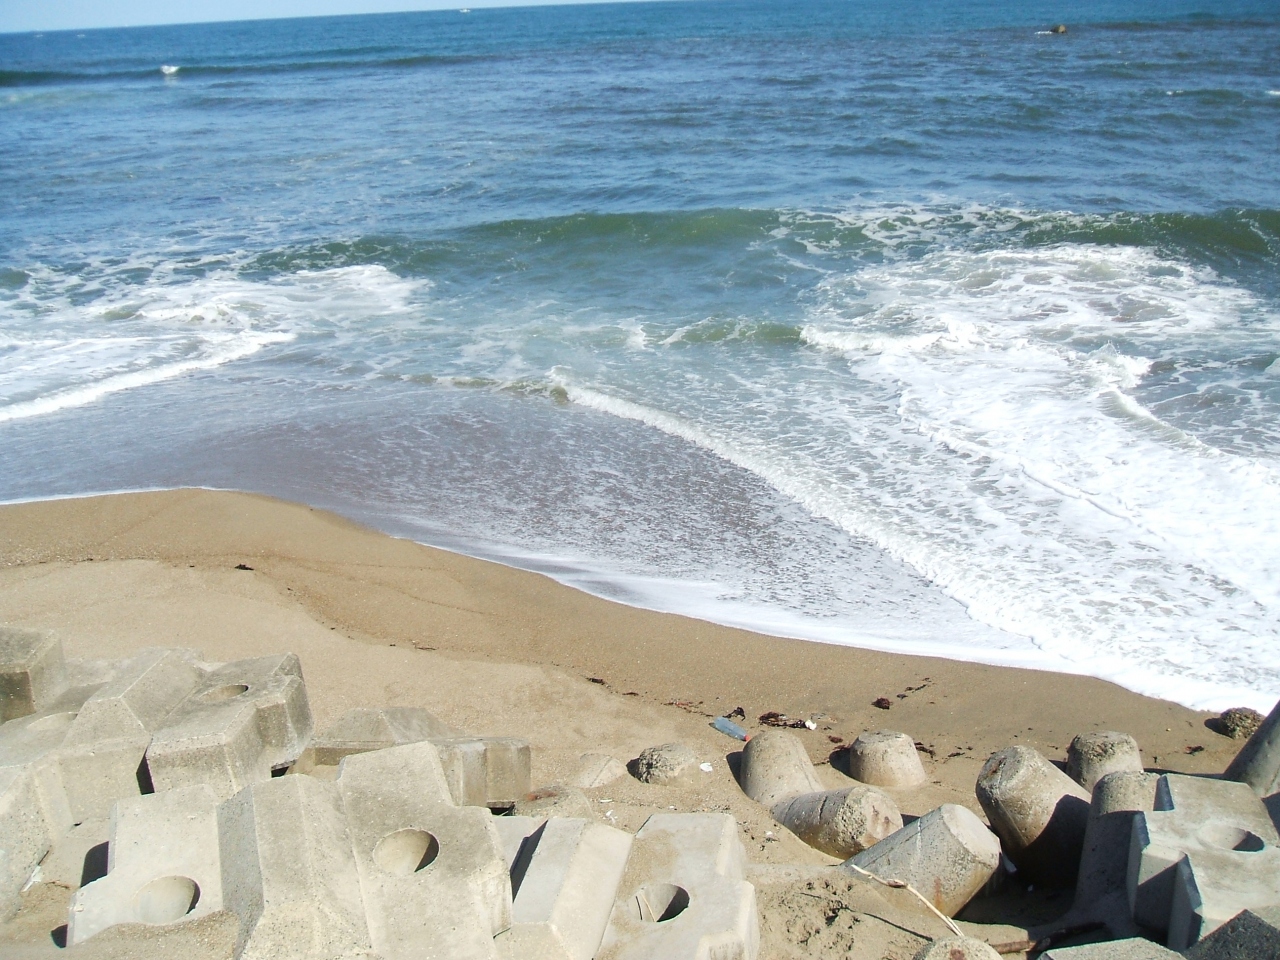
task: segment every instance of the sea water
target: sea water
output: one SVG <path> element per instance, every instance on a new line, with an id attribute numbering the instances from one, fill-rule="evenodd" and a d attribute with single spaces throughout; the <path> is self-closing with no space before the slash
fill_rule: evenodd
<path id="1" fill-rule="evenodd" d="M 1272 705 L 1280 689 L 1280 13 L 1272 0 L 1095 0 L 1083 3 L 722 0 L 503 9 L 0 36 L 0 499 L 11 500 L 190 484 L 256 490 L 328 507 L 398 535 L 511 563 L 621 601 L 813 640 L 1092 674 L 1195 706 Z"/>

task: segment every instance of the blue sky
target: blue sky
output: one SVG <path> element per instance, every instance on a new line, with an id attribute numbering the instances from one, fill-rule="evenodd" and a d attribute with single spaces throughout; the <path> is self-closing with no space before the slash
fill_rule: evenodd
<path id="1" fill-rule="evenodd" d="M 82 29 L 101 27 L 284 17 L 315 16 L 456 8 L 462 6 L 502 6 L 525 5 L 539 0 L 387 0 L 175 0 L 120 0 L 113 2 L 98 0 L 0 0 L 0 32 L 39 30 Z"/>

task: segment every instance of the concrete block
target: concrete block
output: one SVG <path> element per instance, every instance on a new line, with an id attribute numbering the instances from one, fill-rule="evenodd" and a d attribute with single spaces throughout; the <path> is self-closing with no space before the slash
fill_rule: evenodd
<path id="1" fill-rule="evenodd" d="M 381 708 L 359 708 L 348 711 L 322 732 L 313 737 L 306 751 L 308 761 L 315 765 L 335 766 L 346 756 L 430 739 L 462 736 L 460 731 L 441 721 L 425 709 L 409 707 L 385 707 Z"/>
<path id="2" fill-rule="evenodd" d="M 873 787 L 859 785 L 851 788 L 803 794 L 781 802 L 771 810 L 775 819 L 811 846 L 832 856 L 846 859 L 872 846 L 902 828 L 902 818 L 896 805 L 890 797 Z"/>
<path id="3" fill-rule="evenodd" d="M 120 668 L 116 677 L 93 693 L 78 711 L 57 754 L 57 770 L 73 822 L 108 816 L 115 799 L 137 796 L 148 775 L 141 768 L 152 734 L 196 687 L 200 676 L 191 654 L 187 651 L 151 649 L 141 652 Z"/>
<path id="4" fill-rule="evenodd" d="M 955 916 L 987 883 L 998 868 L 1001 850 L 999 840 L 972 812 L 958 805 L 944 804 L 846 862 L 883 878 L 907 881 L 946 915 Z"/>
<path id="5" fill-rule="evenodd" d="M 72 898 L 67 937 L 69 946 L 79 944 L 111 926 L 124 923 L 164 925 L 197 920 L 223 908 L 218 833 L 217 799 L 211 787 L 201 785 L 119 800 L 112 813 L 107 875 L 79 889 Z"/>
<path id="6" fill-rule="evenodd" d="M 1119 772 L 1143 772 L 1143 765 L 1137 741 L 1127 734 L 1109 731 L 1101 731 L 1076 736 L 1068 748 L 1067 774 L 1087 791 L 1092 791 L 1096 783 L 1106 774 Z"/>
<path id="7" fill-rule="evenodd" d="M 511 883 L 494 817 L 482 807 L 454 807 L 436 748 L 429 741 L 345 757 L 337 782 L 342 794 L 373 950 L 386 960 L 413 958 L 420 960 L 493 960 L 497 956 L 493 938 L 511 925 Z"/>
<path id="8" fill-rule="evenodd" d="M 8 626 L 0 626 L 0 722 L 12 720 L 35 712 L 45 707 L 65 690 L 67 685 L 65 665 L 61 643 L 49 633 Z"/>
<path id="9" fill-rule="evenodd" d="M 637 778 L 643 782 L 656 785 L 667 785 L 690 786 L 697 782 L 699 762 L 697 755 L 686 745 L 677 743 L 669 743 L 648 748 L 641 752 L 636 761 Z"/>
<path id="10" fill-rule="evenodd" d="M 458 806 L 481 806 L 493 808 L 510 808 L 530 792 L 530 747 L 528 741 L 519 738 L 501 737 L 455 737 L 451 738 L 432 738 L 431 742 L 435 745 L 454 801 Z"/>
<path id="11" fill-rule="evenodd" d="M 1264 797 L 1280 792 L 1280 702 L 1278 702 L 1263 722 L 1246 742 L 1223 775 L 1226 779 L 1247 783 L 1257 796 Z"/>
<path id="12" fill-rule="evenodd" d="M 516 815 L 505 815 L 493 818 L 493 823 L 498 835 L 508 873 L 512 871 L 526 841 L 539 831 L 543 824 L 547 822 L 548 818 Z"/>
<path id="13" fill-rule="evenodd" d="M 910 788 L 925 782 L 926 776 L 913 740 L 908 734 L 894 731 L 883 730 L 860 734 L 848 751 L 849 775 L 862 783 L 891 788 Z"/>
<path id="14" fill-rule="evenodd" d="M 742 753 L 739 777 L 741 787 L 748 797 L 771 809 L 780 802 L 802 794 L 820 792 L 824 790 L 802 742 L 796 735 L 780 730 L 769 730 L 756 735 L 746 745 Z"/>
<path id="15" fill-rule="evenodd" d="M 218 816 L 223 904 L 241 920 L 237 954 L 240 960 L 360 956 L 371 952 L 360 883 L 338 785 L 305 777 L 283 777 L 250 786 L 222 804 Z"/>
<path id="16" fill-rule="evenodd" d="M 607 754 L 595 753 L 586 753 L 581 756 L 581 765 L 569 785 L 584 789 L 591 789 L 606 786 L 625 776 L 627 772 L 624 763 Z"/>
<path id="17" fill-rule="evenodd" d="M 553 784 L 529 792 L 514 805 L 512 812 L 518 816 L 542 818 L 557 817 L 577 818 L 591 820 L 595 820 L 595 812 L 592 802 L 581 790 L 563 785 Z"/>
<path id="18" fill-rule="evenodd" d="M 164 790 L 199 783 L 209 783 L 221 799 L 227 799 L 245 786 L 270 779 L 272 769 L 295 761 L 310 737 L 313 722 L 298 659 L 293 653 L 227 663 L 204 672 L 197 687 L 153 735 L 145 755 L 155 789 Z"/>
<path id="19" fill-rule="evenodd" d="M 1221 926 L 1188 950 L 1186 954 L 1187 960 L 1274 960 L 1280 956 L 1280 907 L 1274 906 L 1243 911 Z"/>
<path id="20" fill-rule="evenodd" d="M 952 937 L 931 941 L 916 953 L 913 960 L 1000 960 L 1000 955 L 987 942 L 967 937 Z"/>
<path id="21" fill-rule="evenodd" d="M 1132 927 L 1127 891 L 1128 860 L 1133 820 L 1136 812 L 1153 810 L 1159 775 L 1145 772 L 1114 772 L 1106 775 L 1095 784 L 1078 876 L 1071 922 L 1104 921 L 1115 934 Z"/>
<path id="22" fill-rule="evenodd" d="M 719 814 L 663 814 L 650 817 L 635 837 L 597 960 L 755 960 L 760 940 L 754 888 L 745 879 L 745 857 L 734 818 Z"/>
<path id="23" fill-rule="evenodd" d="M 1245 783 L 1169 774 L 1159 778 L 1153 811 L 1136 813 L 1133 823 L 1127 875 L 1127 893 L 1134 920 L 1150 929 L 1161 932 L 1169 930 L 1177 869 L 1180 860 L 1192 853 L 1201 854 L 1206 865 L 1215 860 L 1235 861 L 1247 875 L 1260 854 L 1280 843 L 1276 830 L 1265 808 Z M 1241 907 L 1256 905 L 1242 902 Z"/>
<path id="24" fill-rule="evenodd" d="M 42 882 L 59 884 L 73 890 L 105 875 L 106 870 L 110 823 L 108 819 L 93 819 L 74 826 L 60 837 L 56 838 L 40 866 Z"/>
<path id="25" fill-rule="evenodd" d="M 0 920 L 6 920 L 15 914 L 21 905 L 21 891 L 35 868 L 48 851 L 55 837 L 42 811 L 34 769 L 29 766 L 0 767 L 0 881 Z"/>
<path id="26" fill-rule="evenodd" d="M 1181 960 L 1181 955 L 1149 940 L 1141 938 L 1131 938 L 1070 947 L 1060 947 L 1054 948 L 1040 955 L 1041 960 Z"/>
<path id="27" fill-rule="evenodd" d="M 1184 951 L 1240 913 L 1242 909 L 1280 906 L 1280 847 L 1265 844 L 1254 833 L 1226 826 L 1200 832 L 1200 838 L 1220 847 L 1215 850 L 1191 851 L 1177 864 L 1170 912 L 1167 943 L 1172 949 Z"/>
<path id="28" fill-rule="evenodd" d="M 511 870 L 513 895 L 512 926 L 497 937 L 502 956 L 531 960 L 542 957 L 569 960 L 592 960 L 602 940 L 632 845 L 632 837 L 621 831 L 582 819 L 550 818 L 525 840 Z"/>
<path id="29" fill-rule="evenodd" d="M 1031 747 L 1015 746 L 996 752 L 985 764 L 977 780 L 976 795 L 1006 854 L 1026 877 L 1044 885 L 1057 886 L 1075 885 L 1083 847 L 1091 796 Z"/>

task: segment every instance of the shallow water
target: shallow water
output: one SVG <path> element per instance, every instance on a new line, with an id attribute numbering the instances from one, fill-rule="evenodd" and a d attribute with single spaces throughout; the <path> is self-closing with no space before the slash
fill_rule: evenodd
<path id="1" fill-rule="evenodd" d="M 514 9 L 0 37 L 0 497 L 14 499 L 189 483 L 255 489 L 328 506 L 401 535 L 518 564 L 622 601 L 826 641 L 1089 673 L 1196 706 L 1270 705 L 1280 693 L 1280 177 L 1280 17 L 1270 3 L 1080 4 L 1066 37 L 1045 35 L 1054 7 L 996 2 L 920 6 L 875 3 L 679 3 Z"/>

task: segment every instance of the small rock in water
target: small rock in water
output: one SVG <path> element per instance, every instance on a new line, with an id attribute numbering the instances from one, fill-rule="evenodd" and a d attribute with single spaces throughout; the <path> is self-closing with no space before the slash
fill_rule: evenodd
<path id="1" fill-rule="evenodd" d="M 1222 713 L 1217 719 L 1218 731 L 1233 739 L 1247 739 L 1257 730 L 1264 718 L 1262 714 L 1255 710 L 1248 708 L 1230 708 Z"/>
<path id="2" fill-rule="evenodd" d="M 1054 34 L 1065 34 L 1069 31 L 1065 24 L 1058 24 L 1053 27 L 1050 32 Z"/>
<path id="3" fill-rule="evenodd" d="M 636 762 L 636 777 L 643 782 L 658 785 L 688 781 L 699 764 L 696 754 L 686 745 L 678 743 L 670 743 L 648 748 L 642 751 Z"/>

